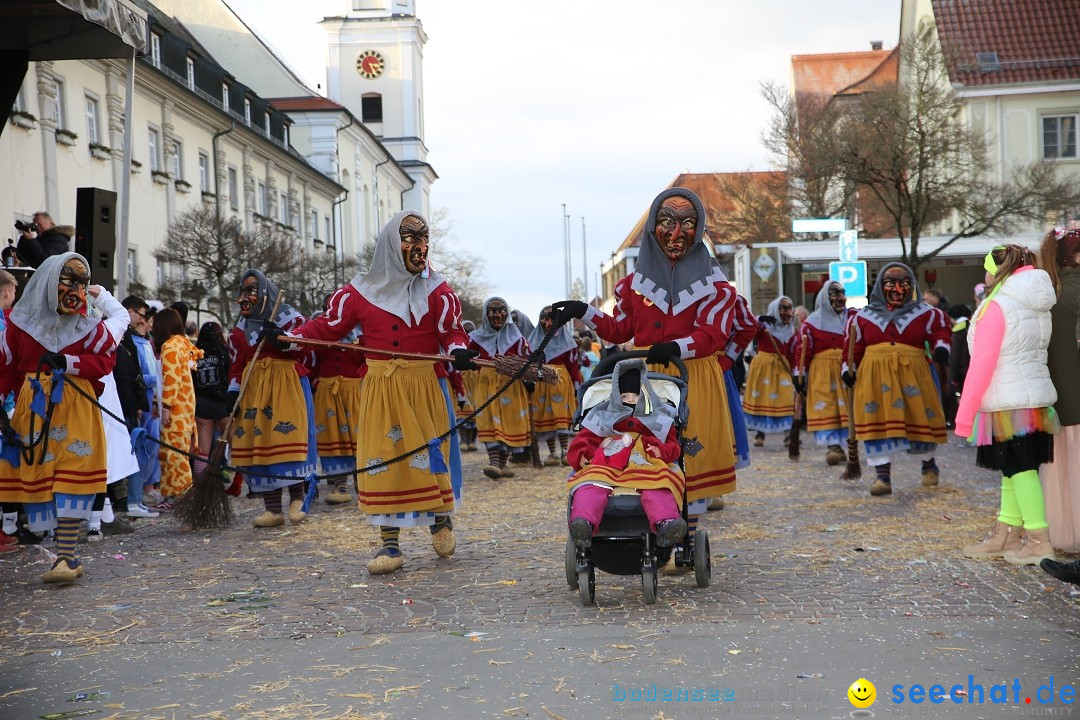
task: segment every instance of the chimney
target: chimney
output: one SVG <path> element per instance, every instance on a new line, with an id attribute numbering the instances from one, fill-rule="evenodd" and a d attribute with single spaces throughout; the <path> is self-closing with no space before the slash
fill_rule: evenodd
<path id="1" fill-rule="evenodd" d="M 870 41 L 871 50 L 875 51 L 879 51 L 883 49 L 883 41 L 879 40 Z"/>

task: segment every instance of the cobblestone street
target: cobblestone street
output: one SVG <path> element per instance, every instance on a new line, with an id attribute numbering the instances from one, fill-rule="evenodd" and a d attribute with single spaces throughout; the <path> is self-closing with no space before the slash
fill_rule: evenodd
<path id="1" fill-rule="evenodd" d="M 236 499 L 239 520 L 230 531 L 182 533 L 169 519 L 139 521 L 137 534 L 82 547 L 87 574 L 76 586 L 46 587 L 36 577 L 47 568 L 45 554 L 32 548 L 4 557 L 0 638 L 0 717 L 19 719 L 93 707 L 105 718 L 224 718 L 635 717 L 797 717 L 848 717 L 847 685 L 862 676 L 878 682 L 877 716 L 904 710 L 885 701 L 892 683 L 963 682 L 973 672 L 986 686 L 1015 676 L 1033 687 L 1056 675 L 1059 686 L 1079 678 L 1080 595 L 1036 569 L 964 559 L 957 548 L 983 537 L 997 504 L 996 478 L 973 467 L 974 450 L 950 444 L 938 454 L 943 484 L 934 490 L 920 486 L 917 459 L 896 463 L 892 498 L 870 498 L 867 481 L 842 483 L 817 448 L 804 446 L 802 462 L 792 464 L 776 436 L 770 436 L 722 510 L 701 521 L 711 534 L 713 585 L 701 590 L 690 576 L 661 577 L 658 605 L 643 605 L 640 578 L 596 574 L 596 606 L 584 608 L 564 580 L 565 498 L 562 468 L 518 469 L 516 477 L 495 482 L 481 476 L 481 453 L 466 453 L 466 507 L 455 519 L 459 547 L 452 560 L 437 559 L 424 529 L 403 532 L 404 570 L 390 577 L 369 577 L 363 568 L 377 547 L 377 533 L 349 506 L 331 508 L 321 502 L 303 525 L 256 531 L 249 525 L 261 504 Z M 632 708 L 613 701 L 614 683 L 734 687 L 734 701 L 712 709 L 642 703 Z M 972 717 L 1017 717 L 1030 710 L 1021 706 L 937 707 Z M 64 702 L 75 692 L 111 692 L 109 699 L 77 704 Z"/>

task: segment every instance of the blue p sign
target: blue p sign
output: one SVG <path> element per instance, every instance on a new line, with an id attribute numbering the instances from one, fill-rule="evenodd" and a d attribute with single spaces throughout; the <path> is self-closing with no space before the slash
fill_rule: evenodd
<path id="1" fill-rule="evenodd" d="M 867 268 L 865 260 L 854 262 L 832 262 L 829 267 L 830 271 L 829 275 L 830 281 L 838 282 L 844 286 L 845 292 L 848 297 L 867 297 Z"/>

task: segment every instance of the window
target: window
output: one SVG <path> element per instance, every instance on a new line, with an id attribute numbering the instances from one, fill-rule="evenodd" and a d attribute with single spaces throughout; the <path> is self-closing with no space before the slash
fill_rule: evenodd
<path id="1" fill-rule="evenodd" d="M 283 128 L 283 138 L 285 146 L 287 147 L 290 145 L 289 132 L 289 126 L 285 125 Z"/>
<path id="2" fill-rule="evenodd" d="M 199 166 L 199 179 L 201 192 L 206 193 L 210 193 L 210 160 L 208 154 L 200 151 L 198 160 Z"/>
<path id="3" fill-rule="evenodd" d="M 156 282 L 159 287 L 165 283 L 165 276 L 166 276 L 164 264 L 159 262 L 156 268 Z"/>
<path id="4" fill-rule="evenodd" d="M 94 98 L 87 96 L 85 98 L 85 109 L 87 128 L 87 135 L 89 143 L 100 144 L 100 139 L 98 125 L 98 101 Z"/>
<path id="5" fill-rule="evenodd" d="M 311 210 L 308 229 L 308 235 L 313 239 L 318 239 L 317 235 L 318 233 L 318 221 L 319 217 L 317 211 Z"/>
<path id="6" fill-rule="evenodd" d="M 1078 114 L 1071 115 L 1043 116 L 1042 122 L 1043 159 L 1077 159 L 1077 126 Z"/>
<path id="7" fill-rule="evenodd" d="M 56 94 L 53 118 L 57 129 L 65 129 L 65 100 L 64 83 L 58 79 L 56 81 Z"/>
<path id="8" fill-rule="evenodd" d="M 195 63 L 193 59 L 189 57 L 186 60 L 186 70 L 187 86 L 193 90 L 195 86 L 195 75 L 194 71 Z"/>
<path id="9" fill-rule="evenodd" d="M 287 193 L 283 192 L 280 195 L 279 214 L 280 222 L 286 225 L 290 225 L 289 200 Z"/>
<path id="10" fill-rule="evenodd" d="M 325 231 L 324 238 L 328 244 L 332 244 L 334 240 L 331 233 L 331 219 L 329 216 L 325 216 L 324 219 L 325 220 L 324 225 Z"/>
<path id="11" fill-rule="evenodd" d="M 361 108 L 362 122 L 367 123 L 380 123 L 383 121 L 382 98 L 380 94 L 376 93 L 365 93 L 361 99 Z"/>
<path id="12" fill-rule="evenodd" d="M 249 125 L 251 124 L 251 104 L 249 99 L 245 98 L 244 103 L 244 118 L 245 122 Z"/>
<path id="13" fill-rule="evenodd" d="M 266 216 L 267 214 L 267 200 L 266 187 L 264 183 L 260 181 L 257 185 L 256 204 L 256 210 L 259 215 Z"/>
<path id="14" fill-rule="evenodd" d="M 224 108 L 228 111 L 229 105 L 229 87 L 228 83 L 222 83 L 222 103 Z"/>
<path id="15" fill-rule="evenodd" d="M 230 203 L 230 207 L 234 210 L 239 210 L 238 177 L 237 172 L 235 167 L 230 166 L 228 169 L 228 188 Z"/>
<path id="16" fill-rule="evenodd" d="M 173 151 L 172 166 L 171 170 L 173 179 L 178 180 L 183 180 L 183 168 L 182 147 L 182 143 L 178 141 L 173 143 Z"/>
<path id="17" fill-rule="evenodd" d="M 151 33 L 150 38 L 150 56 L 152 65 L 158 68 L 161 68 L 161 48 L 160 44 L 161 36 L 155 33 Z"/>
<path id="18" fill-rule="evenodd" d="M 160 133 L 156 128 L 150 127 L 148 133 L 148 143 L 149 161 L 150 171 L 156 171 L 160 169 Z"/>
<path id="19" fill-rule="evenodd" d="M 270 115 L 268 111 L 264 116 L 264 130 L 267 137 L 271 137 L 271 128 Z"/>
<path id="20" fill-rule="evenodd" d="M 135 281 L 137 277 L 137 261 L 136 250 L 133 248 L 128 248 L 127 253 L 127 279 L 129 284 Z"/>

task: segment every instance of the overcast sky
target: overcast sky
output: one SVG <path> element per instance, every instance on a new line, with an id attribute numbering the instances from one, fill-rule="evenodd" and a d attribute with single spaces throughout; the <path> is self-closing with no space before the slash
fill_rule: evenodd
<path id="1" fill-rule="evenodd" d="M 619 246 L 655 196 L 681 172 L 717 172 L 770 169 L 759 137 L 770 113 L 758 91 L 761 81 L 790 82 L 790 55 L 868 50 L 871 40 L 883 40 L 886 49 L 896 45 L 901 0 L 503 0 L 481 3 L 458 0 L 417 0 L 417 13 L 429 37 L 424 56 L 426 146 L 439 179 L 431 189 L 431 207 L 449 210 L 456 244 L 481 257 L 491 291 L 535 318 L 543 304 L 565 297 L 562 203 L 571 217 L 573 276 L 582 277 L 582 216 L 586 223 L 588 289 L 594 294 L 600 263 Z M 325 84 L 325 36 L 317 23 L 323 16 L 345 14 L 352 1 L 225 0 L 313 87 Z M 438 267 L 438 249 L 433 247 L 433 266 Z"/>

